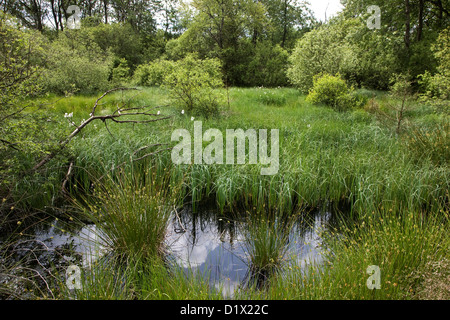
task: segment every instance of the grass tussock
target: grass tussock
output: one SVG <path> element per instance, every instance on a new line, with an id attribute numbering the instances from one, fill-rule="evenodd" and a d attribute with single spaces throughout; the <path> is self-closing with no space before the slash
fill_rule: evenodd
<path id="1" fill-rule="evenodd" d="M 320 264 L 313 261 L 306 264 L 300 263 L 292 263 L 269 280 L 268 290 L 263 291 L 245 292 L 243 296 L 258 299 L 330 299 L 361 300 L 380 299 L 384 300 L 399 299 L 415 299 L 435 296 L 431 293 L 432 288 L 437 289 L 435 297 L 448 296 L 448 273 L 442 267 L 448 259 L 448 250 L 450 239 L 446 230 L 448 226 L 448 212 L 443 216 L 429 216 L 416 212 L 403 212 L 402 216 L 386 211 L 368 215 L 356 224 L 346 226 L 337 231 L 336 235 L 328 234 L 323 252 L 324 260 Z M 366 282 L 370 278 L 366 268 L 373 265 L 380 266 L 380 289 L 368 289 Z"/>
<path id="2" fill-rule="evenodd" d="M 143 173 L 121 171 L 114 177 L 108 177 L 95 187 L 92 199 L 87 201 L 87 206 L 82 207 L 85 217 L 95 223 L 102 241 L 117 254 L 128 256 L 140 256 L 144 258 L 158 256 L 163 257 L 165 252 L 164 243 L 170 216 L 175 204 L 177 188 L 167 188 L 170 183 L 168 173 L 158 176 L 156 171 L 148 169 Z"/>

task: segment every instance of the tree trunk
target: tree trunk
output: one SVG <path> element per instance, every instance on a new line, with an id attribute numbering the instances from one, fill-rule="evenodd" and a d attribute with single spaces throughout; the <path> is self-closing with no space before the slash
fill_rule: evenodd
<path id="1" fill-rule="evenodd" d="M 419 0 L 419 12 L 418 23 L 417 36 L 417 40 L 418 42 L 422 40 L 423 24 L 424 5 L 424 0 Z"/>
<path id="2" fill-rule="evenodd" d="M 406 48 L 409 49 L 410 45 L 410 4 L 409 0 L 405 0 L 405 37 L 404 39 Z"/>
<path id="3" fill-rule="evenodd" d="M 108 24 L 108 0 L 103 0 L 104 10 L 105 24 Z"/>

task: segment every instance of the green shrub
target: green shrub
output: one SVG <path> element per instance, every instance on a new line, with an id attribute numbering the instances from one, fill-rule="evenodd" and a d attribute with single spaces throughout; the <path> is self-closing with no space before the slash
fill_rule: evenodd
<path id="1" fill-rule="evenodd" d="M 128 63 L 125 58 L 117 58 L 114 62 L 114 66 L 112 70 L 111 79 L 113 84 L 117 86 L 123 85 L 129 82 L 130 70 Z"/>
<path id="2" fill-rule="evenodd" d="M 360 86 L 383 90 L 387 89 L 390 77 L 392 73 L 399 71 L 399 64 L 395 54 L 395 49 L 401 42 L 400 36 L 389 35 L 389 38 L 382 34 L 370 30 L 357 18 L 348 19 L 336 18 L 306 34 L 297 43 L 289 59 L 289 67 L 287 73 L 290 82 L 300 89 L 303 93 L 307 93 L 313 84 L 314 75 L 321 73 L 335 74 L 340 73 L 344 79 Z"/>
<path id="3" fill-rule="evenodd" d="M 171 73 L 174 67 L 174 61 L 164 60 L 162 59 L 151 62 L 147 64 L 139 65 L 136 70 L 134 74 L 133 79 L 134 84 L 142 86 L 158 86 L 162 85 L 165 75 Z"/>
<path id="4" fill-rule="evenodd" d="M 278 45 L 274 46 L 272 44 L 264 42 L 260 42 L 256 45 L 254 54 L 247 68 L 247 85 L 254 86 L 274 87 L 287 85 L 287 79 L 286 72 L 289 53 Z"/>
<path id="5" fill-rule="evenodd" d="M 307 97 L 306 100 L 314 104 L 324 104 L 340 111 L 361 106 L 365 98 L 357 96 L 352 87 L 349 88 L 345 80 L 338 74 L 334 76 L 327 74 L 321 74 L 314 77 L 314 84 Z"/>
<path id="6" fill-rule="evenodd" d="M 111 53 L 105 52 L 94 42 L 89 38 L 78 37 L 76 33 L 70 32 L 75 30 L 69 30 L 59 34 L 59 38 L 47 47 L 47 62 L 45 71 L 43 84 L 46 90 L 54 93 L 63 94 L 70 91 L 77 90 L 83 93 L 93 93 L 107 89 L 109 85 L 108 79 L 110 75 L 113 64 L 113 57 Z"/>
<path id="7" fill-rule="evenodd" d="M 183 59 L 175 62 L 172 70 L 164 76 L 163 82 L 164 86 L 170 90 L 173 101 L 179 108 L 196 115 L 208 117 L 218 114 L 222 99 L 221 95 L 215 89 L 222 87 L 223 85 L 220 60 L 216 59 L 208 59 L 200 60 L 194 55 L 188 55 Z"/>
<path id="8" fill-rule="evenodd" d="M 434 55 L 438 62 L 437 73 L 433 75 L 428 71 L 421 75 L 419 75 L 419 84 L 421 84 L 423 90 L 422 99 L 433 103 L 438 106 L 442 106 L 444 112 L 448 108 L 450 97 L 450 27 L 442 31 L 432 48 Z"/>

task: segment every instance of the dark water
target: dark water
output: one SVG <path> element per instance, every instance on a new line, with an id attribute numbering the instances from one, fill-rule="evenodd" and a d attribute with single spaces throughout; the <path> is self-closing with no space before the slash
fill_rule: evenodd
<path id="1" fill-rule="evenodd" d="M 231 296 L 235 289 L 245 284 L 251 274 L 244 239 L 245 223 L 238 219 L 234 220 L 221 215 L 213 208 L 200 208 L 197 213 L 193 212 L 191 207 L 187 206 L 179 212 L 174 213 L 169 225 L 166 241 L 169 251 L 169 257 L 188 272 L 200 273 L 209 280 L 211 285 L 222 289 L 225 296 Z M 27 230 L 26 234 L 15 241 L 9 249 L 12 253 L 8 257 L 34 268 L 44 278 L 50 275 L 54 267 L 63 272 L 70 265 L 77 265 L 83 268 L 89 267 L 93 262 L 107 252 L 95 225 L 88 225 L 78 226 L 68 221 L 55 220 L 43 223 Z M 319 233 L 332 223 L 333 215 L 325 210 L 301 214 L 290 232 L 286 259 L 291 262 L 301 266 L 310 261 L 321 262 L 322 240 Z M 4 278 L 0 282 L 10 281 Z"/>
<path id="2" fill-rule="evenodd" d="M 189 270 L 200 273 L 209 278 L 210 284 L 217 288 L 221 288 L 226 296 L 230 296 L 236 288 L 245 284 L 251 274 L 244 236 L 245 223 L 222 216 L 213 209 L 203 209 L 198 213 L 193 213 L 191 208 L 187 207 L 172 218 L 167 239 L 167 243 L 170 249 L 171 255 L 178 264 Z M 290 232 L 286 260 L 299 266 L 312 261 L 321 262 L 322 239 L 318 233 L 325 230 L 332 220 L 332 214 L 324 210 L 302 214 Z"/>

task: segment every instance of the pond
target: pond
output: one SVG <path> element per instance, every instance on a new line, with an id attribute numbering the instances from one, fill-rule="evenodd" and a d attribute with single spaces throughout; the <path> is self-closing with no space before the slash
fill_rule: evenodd
<path id="1" fill-rule="evenodd" d="M 186 207 L 172 218 L 166 243 L 170 249 L 170 254 L 177 264 L 185 268 L 186 272 L 190 271 L 197 272 L 208 278 L 211 285 L 221 289 L 225 296 L 231 296 L 235 289 L 246 284 L 251 274 L 247 249 L 245 242 L 245 234 L 246 222 L 233 220 L 219 214 L 215 208 L 203 208 L 197 213 L 193 212 L 191 207 Z M 290 231 L 286 259 L 296 259 L 296 265 L 303 265 L 308 262 L 315 261 L 320 263 L 321 259 L 322 243 L 320 232 L 325 230 L 334 220 L 332 213 L 328 211 L 321 211 L 317 210 L 300 216 Z"/>
<path id="2" fill-rule="evenodd" d="M 174 212 L 170 221 L 166 239 L 169 261 L 174 262 L 183 268 L 187 275 L 191 272 L 200 274 L 207 279 L 212 287 L 220 288 L 226 297 L 231 297 L 235 289 L 246 284 L 251 276 L 251 271 L 247 249 L 245 245 L 245 221 L 237 219 L 231 219 L 229 215 L 221 215 L 215 207 L 202 207 L 194 212 L 192 206 L 185 206 L 182 210 Z M 87 224 L 82 226 L 55 218 L 50 222 L 41 223 L 29 229 L 27 233 L 12 244 L 9 250 L 10 254 L 9 258 L 19 261 L 28 268 L 35 268 L 37 273 L 45 279 L 45 274 L 51 274 L 55 267 L 62 271 L 72 264 L 86 268 L 107 251 L 100 238 L 96 226 Z M 301 266 L 310 261 L 321 262 L 322 239 L 319 232 L 336 223 L 335 215 L 325 210 L 315 210 L 299 215 L 289 234 L 286 259 Z"/>

